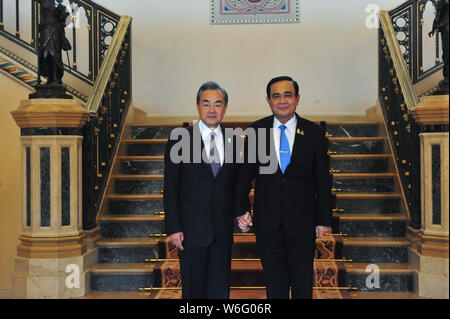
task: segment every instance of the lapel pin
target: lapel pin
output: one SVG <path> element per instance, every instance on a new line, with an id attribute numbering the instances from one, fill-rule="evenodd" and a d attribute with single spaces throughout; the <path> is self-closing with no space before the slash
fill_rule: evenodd
<path id="1" fill-rule="evenodd" d="M 302 135 L 303 137 L 304 134 L 305 133 L 298 128 L 297 130 L 297 134 Z"/>

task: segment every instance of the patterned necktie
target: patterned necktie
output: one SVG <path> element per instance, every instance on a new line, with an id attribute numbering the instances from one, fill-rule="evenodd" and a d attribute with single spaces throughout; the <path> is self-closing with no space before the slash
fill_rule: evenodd
<path id="1" fill-rule="evenodd" d="M 279 149 L 280 155 L 280 168 L 283 174 L 284 174 L 286 169 L 290 162 L 290 155 L 291 157 L 289 143 L 287 137 L 285 133 L 285 129 L 288 128 L 284 125 L 280 125 L 279 127 L 281 131 L 280 138 L 280 151 Z"/>
<path id="2" fill-rule="evenodd" d="M 219 155 L 215 142 L 215 138 L 216 134 L 213 132 L 211 134 L 210 151 L 209 155 L 210 154 L 209 158 L 211 167 L 214 177 L 216 176 L 220 168 L 220 159 Z"/>

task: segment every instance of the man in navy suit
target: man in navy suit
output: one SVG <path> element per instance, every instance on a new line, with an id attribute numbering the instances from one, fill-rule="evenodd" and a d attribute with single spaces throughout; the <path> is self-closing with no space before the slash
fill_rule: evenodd
<path id="1" fill-rule="evenodd" d="M 289 77 L 283 76 L 272 79 L 268 84 L 266 90 L 268 103 L 273 115 L 256 121 L 249 126 L 256 132 L 257 140 L 266 139 L 266 150 L 275 155 L 279 165 L 275 173 L 267 174 L 261 169 L 268 166 L 258 157 L 255 163 L 250 163 L 248 141 L 246 148 L 246 161 L 238 175 L 236 186 L 236 215 L 244 215 L 238 218 L 240 229 L 248 231 L 253 222 L 257 245 L 263 266 L 268 298 L 289 298 L 290 288 L 292 298 L 312 298 L 313 264 L 316 236 L 321 237 L 326 233 L 331 232 L 332 205 L 331 180 L 325 132 L 320 126 L 297 115 L 296 110 L 300 99 L 298 83 Z M 253 220 L 249 213 L 250 207 L 248 196 L 253 178 L 255 179 Z"/>
<path id="2" fill-rule="evenodd" d="M 220 123 L 227 110 L 228 100 L 227 92 L 215 82 L 207 82 L 201 86 L 198 92 L 196 104 L 200 120 L 186 129 L 180 129 L 186 139 L 169 139 L 165 152 L 164 197 L 165 221 L 166 232 L 179 251 L 180 264 L 182 279 L 182 295 L 184 299 L 198 298 L 229 299 L 231 260 L 231 248 L 233 240 L 234 217 L 234 191 L 237 165 L 226 159 L 225 154 L 235 156 L 234 150 L 229 154 L 225 152 L 225 144 L 230 143 L 230 139 L 225 140 L 225 132 Z M 185 157 L 184 161 L 177 160 L 178 156 Z M 178 148 L 179 143 L 184 143 L 182 147 Z"/>

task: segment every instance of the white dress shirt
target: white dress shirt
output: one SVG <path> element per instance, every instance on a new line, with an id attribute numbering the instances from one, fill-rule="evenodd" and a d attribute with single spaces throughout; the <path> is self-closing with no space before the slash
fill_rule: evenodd
<path id="1" fill-rule="evenodd" d="M 290 151 L 290 155 L 292 156 L 293 147 L 297 125 L 297 117 L 294 115 L 289 121 L 284 124 L 287 128 L 285 129 L 285 133 L 287 137 L 289 145 Z M 280 148 L 280 143 L 281 129 L 278 127 L 282 124 L 274 115 L 273 128 L 273 132 L 274 144 L 278 161 L 280 165 L 280 154 L 279 152 Z"/>
<path id="2" fill-rule="evenodd" d="M 207 126 L 200 120 L 199 121 L 199 127 L 202 137 L 203 142 L 205 146 L 206 154 L 209 161 L 210 154 L 211 134 L 213 131 L 216 135 L 214 139 L 215 140 L 215 144 L 219 154 L 220 162 L 221 166 L 223 165 L 224 161 L 224 143 L 222 131 L 220 124 L 215 128 L 217 129 L 212 130 Z"/>

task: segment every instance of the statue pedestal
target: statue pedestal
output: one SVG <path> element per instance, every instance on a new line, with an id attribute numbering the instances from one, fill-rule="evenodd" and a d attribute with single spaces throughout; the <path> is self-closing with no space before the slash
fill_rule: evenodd
<path id="1" fill-rule="evenodd" d="M 29 94 L 29 98 L 32 99 L 50 99 L 48 98 L 55 99 L 73 99 L 72 95 L 66 94 L 67 89 L 65 85 L 63 84 L 39 84 L 34 87 L 36 91 L 37 92 Z"/>
<path id="2" fill-rule="evenodd" d="M 85 234 L 82 228 L 82 141 L 81 131 L 89 116 L 89 112 L 84 109 L 73 99 L 31 99 L 22 101 L 21 106 L 11 113 L 21 130 L 22 158 L 22 229 L 17 250 L 14 291 L 14 296 L 20 298 L 65 298 L 83 296 L 89 287 L 88 269 L 96 259 L 96 250 L 86 252 Z"/>

